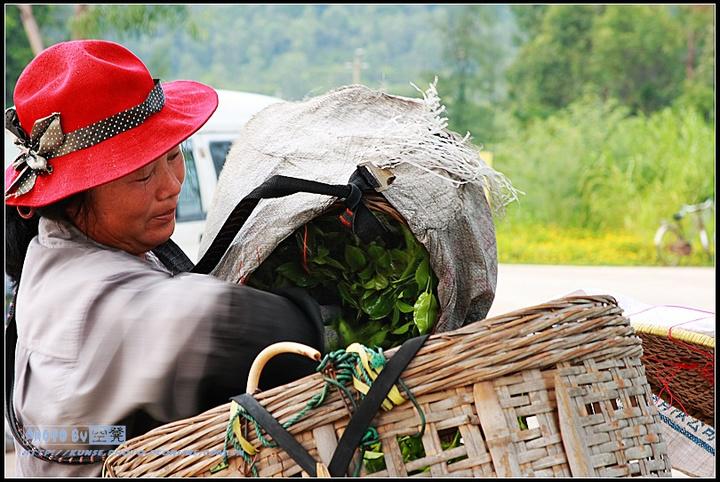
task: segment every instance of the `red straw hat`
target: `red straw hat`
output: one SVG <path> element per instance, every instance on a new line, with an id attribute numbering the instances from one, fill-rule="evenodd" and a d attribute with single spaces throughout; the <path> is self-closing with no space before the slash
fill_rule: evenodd
<path id="1" fill-rule="evenodd" d="M 14 94 L 15 107 L 5 111 L 6 128 L 16 135 L 22 154 L 5 172 L 6 205 L 34 207 L 46 206 L 71 195 L 118 179 L 144 166 L 165 153 L 197 131 L 214 112 L 218 104 L 217 93 L 211 88 L 195 81 L 177 81 L 161 84 L 153 79 L 144 63 L 125 47 L 113 42 L 97 40 L 80 40 L 56 44 L 40 53 L 25 69 L 18 80 Z"/>

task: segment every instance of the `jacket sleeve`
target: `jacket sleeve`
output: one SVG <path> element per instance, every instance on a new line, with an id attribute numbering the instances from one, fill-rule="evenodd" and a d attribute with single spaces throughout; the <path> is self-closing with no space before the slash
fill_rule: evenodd
<path id="1" fill-rule="evenodd" d="M 245 392 L 249 369 L 257 354 L 270 344 L 281 341 L 295 341 L 323 350 L 322 323 L 316 303 L 301 292 L 292 290 L 281 295 L 229 283 L 206 275 L 184 274 L 172 278 L 158 272 L 144 273 L 124 273 L 106 281 L 95 293 L 87 311 L 82 347 L 78 363 L 66 385 L 68 398 L 78 415 L 94 413 L 98 419 L 87 423 L 111 423 L 141 411 L 162 423 L 190 417 L 229 401 L 230 397 Z M 263 371 L 259 388 L 266 389 L 313 373 L 317 363 L 299 356 L 287 354 L 274 358 Z"/>
<path id="2" fill-rule="evenodd" d="M 245 392 L 248 372 L 253 361 L 263 348 L 280 341 L 293 341 L 311 346 L 323 352 L 323 328 L 319 307 L 304 291 L 293 289 L 279 290 L 273 293 L 266 292 L 245 286 L 232 285 L 224 297 L 223 308 L 212 321 L 209 351 L 203 377 L 198 387 L 198 398 L 200 409 L 205 410 L 227 402 L 230 397 Z M 260 380 L 259 388 L 264 390 L 287 383 L 313 373 L 317 362 L 295 354 L 282 354 L 273 358 L 264 368 Z"/>

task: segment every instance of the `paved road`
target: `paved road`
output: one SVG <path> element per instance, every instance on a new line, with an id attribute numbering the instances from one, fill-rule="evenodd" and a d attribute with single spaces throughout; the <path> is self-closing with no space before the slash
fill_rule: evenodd
<path id="1" fill-rule="evenodd" d="M 715 268 L 615 267 L 606 267 L 500 264 L 498 270 L 498 279 L 495 299 L 488 316 L 494 316 L 561 297 L 579 289 L 598 294 L 602 292 L 611 295 L 623 295 L 644 303 L 654 305 L 683 305 L 715 312 Z"/>

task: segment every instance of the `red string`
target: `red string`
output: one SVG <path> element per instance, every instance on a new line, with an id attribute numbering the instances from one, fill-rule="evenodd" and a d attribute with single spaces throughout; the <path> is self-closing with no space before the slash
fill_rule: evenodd
<path id="1" fill-rule="evenodd" d="M 661 375 L 660 370 L 655 371 L 653 370 L 655 377 L 661 386 L 662 387 L 657 395 L 660 399 L 663 393 L 667 392 L 669 399 L 669 403 L 673 406 L 676 399 L 683 412 L 688 413 L 681 400 L 675 396 L 670 387 L 670 385 L 674 380 L 679 371 L 686 367 L 678 363 L 665 364 L 655 357 L 651 355 L 645 355 L 645 361 L 652 365 L 652 362 L 657 362 L 657 365 L 669 366 L 669 372 L 667 376 Z"/>
<path id="2" fill-rule="evenodd" d="M 307 223 L 304 227 L 303 249 L 303 267 L 305 271 L 305 272 L 309 274 L 309 270 L 307 262 L 307 256 L 308 248 L 307 244 L 308 230 Z"/>
<path id="3" fill-rule="evenodd" d="M 714 386 L 714 354 L 707 350 L 702 349 L 695 345 L 672 337 L 672 331 L 674 327 L 671 327 L 668 332 L 668 339 L 677 345 L 686 349 L 697 355 L 702 359 L 704 359 L 704 365 L 698 362 L 690 364 L 697 373 L 707 382 L 712 386 Z"/>
<path id="4" fill-rule="evenodd" d="M 673 337 L 672 332 L 673 328 L 696 320 L 691 320 L 670 327 L 667 337 L 669 341 L 680 347 L 685 349 L 699 356 L 704 361 L 698 362 L 677 362 L 661 360 L 658 356 L 650 355 L 644 357 L 651 367 L 654 361 L 659 370 L 653 370 L 656 378 L 662 387 L 660 391 L 656 396 L 660 397 L 664 391 L 669 395 L 671 406 L 676 400 L 683 412 L 688 413 L 680 399 L 675 396 L 669 386 L 675 379 L 680 372 L 684 370 L 696 372 L 705 381 L 711 386 L 714 386 L 714 354 L 707 350 L 702 349 L 695 345 Z M 661 374 L 660 368 L 666 368 L 667 374 Z"/>

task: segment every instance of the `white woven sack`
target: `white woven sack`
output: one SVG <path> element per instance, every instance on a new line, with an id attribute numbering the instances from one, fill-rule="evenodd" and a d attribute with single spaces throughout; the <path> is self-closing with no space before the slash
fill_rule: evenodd
<path id="1" fill-rule="evenodd" d="M 346 184 L 360 162 L 368 162 L 391 171 L 397 179 L 382 195 L 406 219 L 412 232 L 429 252 L 433 270 L 439 278 L 438 295 L 441 315 L 435 331 L 446 331 L 484 317 L 490 308 L 496 290 L 497 258 L 494 224 L 486 193 L 495 212 L 500 212 L 507 203 L 515 199 L 517 192 L 503 175 L 485 164 L 469 138 L 450 132 L 435 87 L 433 83 L 421 99 L 393 96 L 358 85 L 343 87 L 306 101 L 277 103 L 265 108 L 247 123 L 228 154 L 208 216 L 200 250 L 202 255 L 236 204 L 271 176 L 278 174 L 334 184 Z M 213 274 L 227 280 L 240 283 L 257 268 L 282 241 L 297 229 L 324 212 L 336 200 L 322 195 L 299 193 L 285 198 L 262 200 L 235 239 Z"/>

